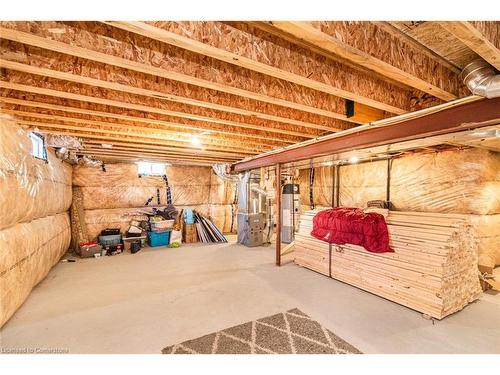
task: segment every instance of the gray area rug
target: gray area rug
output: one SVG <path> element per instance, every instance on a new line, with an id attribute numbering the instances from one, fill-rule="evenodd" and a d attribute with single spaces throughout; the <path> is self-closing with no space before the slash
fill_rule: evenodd
<path id="1" fill-rule="evenodd" d="M 343 340 L 301 311 L 295 308 L 284 313 L 277 314 L 243 324 L 167 347 L 162 350 L 162 354 L 361 354 L 358 349 Z"/>

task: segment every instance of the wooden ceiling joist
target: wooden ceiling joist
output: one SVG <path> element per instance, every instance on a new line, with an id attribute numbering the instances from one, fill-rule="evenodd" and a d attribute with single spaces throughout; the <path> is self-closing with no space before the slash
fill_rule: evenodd
<path id="1" fill-rule="evenodd" d="M 203 128 L 170 122 L 157 119 L 118 114 L 110 112 L 97 111 L 88 109 L 72 107 L 65 105 L 60 105 L 42 102 L 26 100 L 0 96 L 0 102 L 26 107 L 31 107 L 59 111 L 67 113 L 82 115 L 86 115 L 99 118 L 102 117 L 154 125 L 162 125 L 169 128 L 177 129 L 181 131 L 189 130 L 191 134 L 204 137 L 203 133 L 207 131 Z M 220 134 L 227 135 L 229 139 L 236 136 L 240 139 L 250 138 L 251 139 L 268 140 L 279 141 L 283 143 L 294 143 L 296 142 L 283 136 L 270 137 L 264 134 L 253 134 L 242 132 L 237 133 L 230 131 L 226 131 L 219 129 L 208 130 L 208 134 Z"/>
<path id="2" fill-rule="evenodd" d="M 141 88 L 109 81 L 84 76 L 76 74 L 63 72 L 57 70 L 38 67 L 33 65 L 25 64 L 0 58 L 0 67 L 21 72 L 42 76 L 75 83 L 104 88 L 110 90 L 137 95 L 161 99 L 170 100 L 170 96 L 159 91 Z M 256 118 L 268 117 L 265 120 L 280 122 L 285 124 L 301 126 L 308 128 L 326 131 L 339 131 L 344 129 L 318 124 L 308 123 L 280 117 L 263 115 L 257 112 L 245 111 L 244 115 Z M 199 116 L 185 112 L 172 112 L 172 116 L 185 118 L 199 120 Z M 224 108 L 210 108 L 217 110 L 231 113 L 235 112 L 232 107 L 222 106 Z M 213 117 L 211 122 L 218 122 L 224 120 Z M 240 110 L 236 114 L 242 114 Z M 180 102 L 178 99 L 174 101 Z M 196 103 L 200 107 L 200 103 Z"/>
<path id="3" fill-rule="evenodd" d="M 43 95 L 52 96 L 60 98 L 87 102 L 115 107 L 124 109 L 123 108 L 162 115 L 172 116 L 172 112 L 160 108 L 137 104 L 101 98 L 85 95 L 70 93 L 62 91 L 27 85 L 0 80 L 0 88 L 13 89 L 11 90 L 23 91 Z M 244 128 L 288 135 L 307 138 L 314 138 L 317 136 L 307 135 L 303 132 L 272 128 L 263 126 L 250 125 L 237 122 L 222 121 L 220 122 L 214 122 L 200 116 L 199 121 L 208 121 L 217 124 L 227 125 Z M 209 127 L 205 130 L 211 130 Z"/>
<path id="4" fill-rule="evenodd" d="M 457 38 L 498 70 L 500 70 L 500 39 L 500 27 L 497 22 L 493 22 L 489 23 L 485 21 L 481 22 L 481 21 L 476 22 L 477 25 L 485 24 L 483 29 L 492 28 L 496 29 L 496 34 L 489 36 L 483 34 L 474 24 L 474 22 L 460 21 L 444 21 L 439 23 L 443 28 L 452 34 Z"/>
<path id="5" fill-rule="evenodd" d="M 166 158 L 154 156 L 146 157 L 142 156 L 110 155 L 100 155 L 95 159 L 105 162 L 109 162 L 116 163 L 120 162 L 129 163 L 133 163 L 139 161 L 162 162 L 175 165 L 187 165 L 191 166 L 195 165 L 204 166 L 209 166 L 213 165 L 216 161 L 205 161 L 189 160 L 170 158 Z"/>
<path id="6" fill-rule="evenodd" d="M 104 151 L 122 153 L 138 153 L 148 155 L 154 155 L 168 157 L 166 156 L 174 157 L 189 158 L 194 160 L 198 159 L 203 160 L 238 160 L 234 157 L 222 157 L 197 155 L 188 155 L 170 152 L 162 151 L 156 151 L 139 148 L 113 146 L 112 149 L 108 149 L 100 147 L 97 147 L 91 144 L 86 144 L 84 148 L 77 150 L 78 152 L 82 151 L 89 152 L 99 152 Z"/>
<path id="7" fill-rule="evenodd" d="M 219 150 L 203 149 L 192 149 L 180 146 L 176 147 L 154 139 L 132 137 L 121 135 L 102 135 L 93 133 L 91 129 L 87 130 L 83 129 L 75 130 L 71 130 L 67 128 L 60 128 L 54 125 L 37 122 L 20 120 L 19 124 L 38 128 L 43 132 L 51 134 L 61 134 L 68 135 L 84 139 L 107 141 L 100 143 L 109 143 L 108 141 L 119 141 L 139 143 L 147 145 L 157 145 L 162 146 L 164 150 L 181 151 L 187 155 L 192 154 L 226 156 L 232 156 L 240 158 L 250 155 L 254 155 L 260 153 L 257 151 L 253 152 L 245 150 L 241 150 L 237 152 Z"/>
<path id="8" fill-rule="evenodd" d="M 15 115 L 20 122 L 27 121 L 34 123 L 39 121 L 32 121 L 39 119 L 52 121 L 49 123 L 43 121 L 39 122 L 42 125 L 60 129 L 85 130 L 105 134 L 110 134 L 132 136 L 162 140 L 167 142 L 172 145 L 188 145 L 187 147 L 196 150 L 197 146 L 191 146 L 191 138 L 187 138 L 178 133 L 173 135 L 163 134 L 164 132 L 153 129 L 141 127 L 124 127 L 123 125 L 64 117 L 26 112 L 3 110 L 3 112 Z M 214 142 L 208 142 L 200 139 L 206 149 L 230 151 L 251 150 L 265 151 L 277 146 L 272 147 L 257 143 L 243 145 L 235 147 L 233 142 L 218 143 Z M 60 122 L 69 122 L 77 125 L 66 124 Z M 26 120 L 25 116 L 31 118 Z M 60 123 L 54 122 L 56 119 Z"/>
<path id="9" fill-rule="evenodd" d="M 289 91 L 283 91 L 280 97 L 261 94 L 262 90 L 252 91 L 238 87 L 195 77 L 190 75 L 164 69 L 152 65 L 115 56 L 111 54 L 77 46 L 78 40 L 74 39 L 75 45 L 70 44 L 25 32 L 4 27 L 0 27 L 1 38 L 41 48 L 55 52 L 69 55 L 142 73 L 189 84 L 238 96 L 311 113 L 345 121 L 346 117 L 342 109 L 342 104 L 338 102 L 339 111 L 328 110 L 312 106 L 299 102 L 297 94 Z M 51 33 L 38 25 L 36 29 L 40 32 L 44 31 L 48 35 L 57 38 L 58 34 Z M 109 40 L 95 41 L 94 46 L 109 44 Z M 334 97 L 329 100 L 322 100 L 326 104 L 333 105 Z M 314 102 L 314 97 L 309 97 L 308 102 Z M 274 85 L 275 90 L 281 85 Z M 405 110 L 397 110 L 398 114 Z M 91 36 L 99 38 L 96 34 Z M 183 67 L 176 66 L 179 70 Z M 87 32 L 86 36 L 91 37 Z"/>
<path id="10" fill-rule="evenodd" d="M 222 160 L 227 161 L 231 159 L 226 159 L 210 157 L 203 157 L 203 158 L 191 156 L 184 155 L 168 154 L 161 154 L 151 153 L 143 151 L 139 151 L 127 150 L 126 151 L 113 149 L 112 150 L 100 149 L 86 149 L 75 150 L 76 155 L 89 155 L 98 156 L 105 155 L 132 156 L 140 158 L 143 157 L 155 157 L 167 159 L 187 160 L 211 162 L 222 161 Z M 236 159 L 232 159 L 234 161 Z"/>
<path id="11" fill-rule="evenodd" d="M 389 21 L 373 21 L 371 22 L 387 33 L 391 35 L 395 38 L 401 40 L 405 44 L 411 46 L 415 50 L 426 55 L 437 63 L 445 67 L 457 75 L 461 73 L 461 68 L 452 62 L 437 53 L 426 45 L 420 40 L 415 39 L 413 36 L 409 35 L 404 31 L 399 22 Z"/>
<path id="12" fill-rule="evenodd" d="M 206 22 L 198 25 L 198 28 L 205 28 L 204 34 L 207 42 L 205 43 L 163 29 L 144 22 L 128 22 L 119 21 L 106 23 L 126 31 L 133 33 L 181 48 L 231 64 L 270 76 L 329 94 L 358 102 L 375 108 L 394 113 L 403 113 L 404 109 L 388 103 L 387 99 L 383 101 L 374 99 L 380 90 L 373 90 L 371 98 L 367 92 L 360 89 L 349 91 L 340 87 L 339 82 L 335 77 L 339 70 L 335 67 L 324 66 L 326 71 L 329 67 L 329 78 L 328 83 L 295 73 L 280 63 L 278 59 L 272 60 L 267 63 L 263 63 L 239 53 L 235 53 L 224 49 L 211 46 L 209 36 L 223 38 L 223 33 L 218 33 L 214 22 Z M 253 46 L 257 45 L 259 50 L 268 56 L 273 56 L 265 51 L 266 46 L 254 37 Z M 238 30 L 234 29 L 228 38 L 234 38 Z M 372 77 L 364 77 L 369 81 Z M 179 27 L 178 32 L 184 29 Z"/>
<path id="13" fill-rule="evenodd" d="M 138 132 L 144 135 L 161 135 L 161 139 L 170 139 L 175 141 L 188 143 L 192 142 L 192 136 L 195 135 L 205 144 L 210 145 L 231 148 L 235 142 L 244 140 L 246 143 L 237 148 L 252 148 L 259 145 L 267 147 L 274 147 L 292 142 L 270 142 L 245 139 L 245 137 L 221 137 L 212 135 L 186 133 L 160 127 L 152 127 L 142 126 L 135 124 L 126 124 L 114 122 L 92 120 L 84 118 L 64 116 L 17 109 L 5 108 L 2 109 L 3 112 L 19 116 L 55 121 L 76 123 L 84 127 L 88 125 L 100 126 L 105 128 L 121 130 L 127 132 Z"/>
<path id="14" fill-rule="evenodd" d="M 104 142 L 102 140 L 87 138 L 84 141 L 85 147 L 93 147 L 102 148 L 102 143 L 110 144 L 113 148 L 128 149 L 136 151 L 147 151 L 170 154 L 175 153 L 179 154 L 177 148 L 173 148 L 171 147 L 154 144 L 154 145 L 145 143 L 137 142 L 133 140 L 126 142 L 114 140 L 107 140 Z M 211 157 L 223 159 L 238 159 L 241 157 L 237 155 L 233 157 L 233 155 L 221 152 L 213 152 L 207 157 Z M 201 155 L 200 157 L 205 157 L 205 155 Z"/>
<path id="15" fill-rule="evenodd" d="M 279 31 L 290 35 L 300 41 L 318 48 L 324 51 L 324 55 L 335 58 L 337 56 L 350 62 L 377 73 L 392 80 L 422 91 L 447 101 L 458 98 L 451 87 L 447 87 L 447 81 L 442 81 L 440 87 L 429 82 L 435 81 L 433 77 L 428 76 L 423 79 L 416 75 L 413 68 L 407 65 L 401 64 L 402 68 L 400 68 L 382 60 L 382 56 L 374 56 L 374 55 L 354 47 L 342 40 L 350 40 L 346 35 L 341 35 L 342 39 L 337 38 L 330 35 L 315 27 L 309 22 L 272 21 L 267 23 Z M 384 56 L 386 60 L 391 55 L 386 53 Z M 436 74 L 435 69 L 428 72 Z M 373 43 L 370 39 L 366 43 Z"/>

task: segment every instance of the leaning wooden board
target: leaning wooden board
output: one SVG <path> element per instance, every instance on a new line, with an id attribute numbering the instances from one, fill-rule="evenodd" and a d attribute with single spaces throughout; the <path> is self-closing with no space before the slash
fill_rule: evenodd
<path id="1" fill-rule="evenodd" d="M 466 215 L 401 212 L 390 211 L 385 213 L 390 236 L 390 244 L 395 253 L 370 253 L 361 247 L 353 245 L 330 245 L 311 236 L 312 220 L 317 211 L 306 211 L 301 215 L 299 230 L 295 239 L 295 263 L 299 265 L 344 282 L 439 319 L 458 311 L 479 297 L 482 293 L 478 277 L 477 264 L 477 239 Z"/>

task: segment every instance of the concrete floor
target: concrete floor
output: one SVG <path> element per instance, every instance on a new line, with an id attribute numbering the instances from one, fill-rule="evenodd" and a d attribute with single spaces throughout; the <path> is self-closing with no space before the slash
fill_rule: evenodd
<path id="1" fill-rule="evenodd" d="M 2 348 L 56 348 L 75 353 L 159 353 L 163 347 L 296 307 L 305 312 L 365 353 L 500 353 L 500 295 L 488 294 L 462 311 L 434 324 L 414 311 L 290 263 L 280 268 L 274 266 L 274 249 L 267 247 L 250 249 L 234 244 L 186 245 L 178 249 L 145 249 L 136 254 L 126 254 L 98 259 L 79 260 L 75 263 L 59 263 L 36 288 L 24 304 L 0 332 L 0 340 Z"/>

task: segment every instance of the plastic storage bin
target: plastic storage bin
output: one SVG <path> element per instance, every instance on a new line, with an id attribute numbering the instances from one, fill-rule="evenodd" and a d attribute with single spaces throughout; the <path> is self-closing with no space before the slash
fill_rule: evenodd
<path id="1" fill-rule="evenodd" d="M 117 245 L 121 243 L 121 234 L 116 234 L 118 235 L 103 235 L 99 236 L 99 243 L 104 246 L 108 246 L 106 245 L 112 246 Z"/>
<path id="2" fill-rule="evenodd" d="M 175 221 L 176 220 L 164 220 L 162 221 L 150 221 L 151 229 L 151 231 L 156 232 L 162 232 L 171 229 Z"/>
<path id="3" fill-rule="evenodd" d="M 170 231 L 162 232 L 152 232 L 148 231 L 147 234 L 148 241 L 148 245 L 152 247 L 163 246 L 165 246 L 169 244 L 170 236 Z"/>

